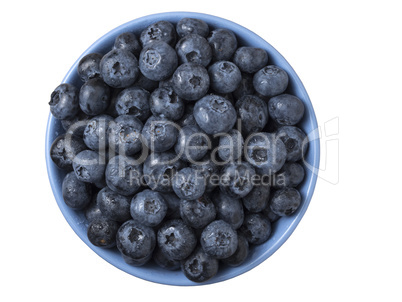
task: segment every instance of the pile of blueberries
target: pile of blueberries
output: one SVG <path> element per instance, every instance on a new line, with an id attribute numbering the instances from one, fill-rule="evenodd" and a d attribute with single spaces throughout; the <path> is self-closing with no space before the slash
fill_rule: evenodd
<path id="1" fill-rule="evenodd" d="M 305 173 L 302 162 L 308 147 L 307 135 L 297 126 L 304 114 L 304 103 L 296 96 L 286 93 L 289 81 L 288 74 L 278 66 L 268 65 L 269 55 L 264 49 L 239 45 L 235 33 L 225 28 L 211 29 L 202 19 L 184 18 L 175 25 L 164 20 L 150 25 L 137 36 L 131 32 L 125 32 L 116 37 L 113 48 L 107 54 L 91 53 L 80 59 L 77 72 L 83 83 L 81 87 L 66 83 L 59 85 L 51 95 L 50 111 L 61 123 L 66 132 L 55 139 L 50 150 L 52 161 L 67 172 L 62 184 L 63 199 L 68 206 L 78 211 L 84 211 L 88 222 L 88 239 L 93 245 L 103 248 L 117 248 L 126 262 L 137 267 L 152 261 L 166 270 L 181 269 L 187 278 L 195 282 L 203 282 L 215 276 L 220 265 L 238 266 L 246 261 L 251 247 L 265 242 L 270 238 L 272 224 L 281 217 L 293 214 L 300 206 L 301 196 L 297 188 L 302 181 Z"/>

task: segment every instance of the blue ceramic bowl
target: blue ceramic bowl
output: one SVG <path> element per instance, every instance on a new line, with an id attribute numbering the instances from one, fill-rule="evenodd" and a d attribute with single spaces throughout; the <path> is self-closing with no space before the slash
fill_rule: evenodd
<path id="1" fill-rule="evenodd" d="M 312 104 L 300 79 L 286 60 L 268 43 L 251 31 L 235 23 L 215 16 L 189 12 L 171 12 L 146 16 L 129 22 L 118 27 L 106 34 L 98 40 L 83 53 L 81 57 L 91 52 L 106 53 L 113 47 L 115 37 L 124 32 L 131 31 L 138 35 L 147 26 L 160 20 L 165 20 L 175 23 L 185 17 L 202 19 L 209 24 L 210 28 L 228 28 L 236 34 L 240 45 L 264 48 L 269 53 L 269 64 L 278 65 L 288 73 L 290 79 L 288 92 L 297 96 L 303 101 L 306 109 L 304 117 L 300 125 L 303 130 L 309 135 L 310 143 L 306 158 L 306 176 L 300 187 L 300 192 L 302 196 L 302 204 L 295 214 L 289 217 L 283 217 L 273 224 L 273 230 L 270 239 L 263 244 L 252 248 L 247 261 L 240 266 L 235 268 L 221 266 L 216 276 L 204 284 L 215 283 L 229 279 L 244 273 L 255 267 L 272 255 L 289 237 L 295 229 L 306 211 L 312 197 L 316 182 L 320 155 L 319 140 L 316 135 L 317 123 Z M 88 223 L 82 213 L 74 211 L 65 204 L 62 197 L 61 186 L 65 172 L 58 169 L 49 156 L 50 147 L 54 139 L 64 131 L 59 121 L 49 115 L 46 134 L 46 160 L 49 179 L 56 200 L 65 218 L 75 232 L 94 252 L 114 266 L 134 276 L 157 283 L 173 285 L 198 285 L 187 279 L 181 271 L 169 271 L 161 269 L 157 265 L 150 263 L 142 267 L 136 267 L 126 264 L 116 249 L 109 250 L 95 247 L 89 242 L 86 235 Z M 74 84 L 78 87 L 82 85 L 76 70 L 80 58 L 77 59 L 66 75 L 62 82 Z"/>

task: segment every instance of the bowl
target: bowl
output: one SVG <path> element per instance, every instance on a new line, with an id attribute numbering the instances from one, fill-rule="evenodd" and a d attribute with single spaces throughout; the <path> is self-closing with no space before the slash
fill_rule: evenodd
<path id="1" fill-rule="evenodd" d="M 289 76 L 289 84 L 287 92 L 300 98 L 306 107 L 304 117 L 299 125 L 309 135 L 309 148 L 305 158 L 305 178 L 299 188 L 302 198 L 302 202 L 299 208 L 292 216 L 283 217 L 272 225 L 272 233 L 270 239 L 262 245 L 256 246 L 251 250 L 248 259 L 240 266 L 234 268 L 221 266 L 217 275 L 203 284 L 209 284 L 224 281 L 249 271 L 270 257 L 290 237 L 305 213 L 312 197 L 317 179 L 320 151 L 319 140 L 316 134 L 317 122 L 312 104 L 300 79 L 285 58 L 267 42 L 256 34 L 240 25 L 222 18 L 205 14 L 190 12 L 168 12 L 145 16 L 126 23 L 112 30 L 93 43 L 72 66 L 64 78 L 62 82 L 73 84 L 80 88 L 82 84 L 77 72 L 77 66 L 80 58 L 89 53 L 96 52 L 104 54 L 112 48 L 116 36 L 124 32 L 133 31 L 138 37 L 142 29 L 155 22 L 165 20 L 174 23 L 185 17 L 202 19 L 212 28 L 226 28 L 232 30 L 237 36 L 239 45 L 259 47 L 265 49 L 269 56 L 269 64 L 277 65 L 286 71 Z M 83 213 L 72 210 L 63 202 L 61 187 L 63 178 L 66 173 L 58 168 L 52 161 L 49 154 L 50 147 L 54 139 L 64 132 L 60 122 L 50 114 L 48 120 L 46 134 L 46 162 L 49 179 L 57 203 L 66 220 L 75 232 L 94 252 L 114 266 L 127 273 L 142 279 L 158 283 L 172 285 L 199 285 L 187 279 L 181 271 L 167 271 L 150 262 L 142 267 L 135 267 L 125 263 L 117 249 L 102 249 L 91 244 L 86 236 L 88 223 Z"/>

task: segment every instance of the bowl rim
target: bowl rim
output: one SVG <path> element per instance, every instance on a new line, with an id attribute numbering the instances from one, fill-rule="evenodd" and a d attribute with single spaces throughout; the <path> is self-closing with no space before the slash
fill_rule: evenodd
<path id="1" fill-rule="evenodd" d="M 307 188 L 306 195 L 302 206 L 292 217 L 292 221 L 286 230 L 275 242 L 272 246 L 257 257 L 243 266 L 231 269 L 224 275 L 218 275 L 206 282 L 202 283 L 197 283 L 187 280 L 184 282 L 178 282 L 173 278 L 169 278 L 165 276 L 156 275 L 149 271 L 126 265 L 122 265 L 116 264 L 111 255 L 103 249 L 98 248 L 90 244 L 87 238 L 81 234 L 77 225 L 77 221 L 63 210 L 63 202 L 61 194 L 58 190 L 60 185 L 55 176 L 57 168 L 52 161 L 49 152 L 51 145 L 50 136 L 52 135 L 51 130 L 56 119 L 49 113 L 46 131 L 45 152 L 46 150 L 46 162 L 48 177 L 54 196 L 63 215 L 70 226 L 81 240 L 98 255 L 112 265 L 129 274 L 147 281 L 168 285 L 185 286 L 206 285 L 221 282 L 235 277 L 247 272 L 260 264 L 271 256 L 284 244 L 294 231 L 304 215 L 311 201 L 315 188 L 318 176 L 320 157 L 320 144 L 318 135 L 309 136 L 310 143 L 309 149 L 313 147 L 313 163 L 311 168 L 314 170 L 311 175 L 306 184 Z M 310 118 L 309 119 L 312 129 L 318 129 L 317 121 L 313 106 L 305 88 L 300 79 L 292 67 L 278 51 L 264 39 L 248 29 L 232 21 L 213 15 L 202 13 L 183 11 L 168 12 L 152 14 L 140 17 L 127 22 L 111 30 L 96 40 L 91 46 L 86 49 L 71 67 L 63 79 L 62 83 L 69 82 L 68 80 L 73 76 L 79 61 L 83 56 L 89 53 L 106 39 L 114 36 L 135 24 L 151 24 L 159 20 L 174 18 L 178 20 L 185 17 L 202 19 L 209 25 L 224 23 L 226 28 L 232 29 L 235 33 L 241 32 L 248 35 L 248 37 L 264 43 L 286 67 L 286 71 L 292 75 L 288 77 L 294 79 L 294 83 L 303 95 L 304 103 L 308 105 Z"/>

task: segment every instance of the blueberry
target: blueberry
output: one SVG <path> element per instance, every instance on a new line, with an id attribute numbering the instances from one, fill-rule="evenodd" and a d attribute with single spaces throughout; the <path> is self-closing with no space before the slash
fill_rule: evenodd
<path id="1" fill-rule="evenodd" d="M 289 79 L 287 73 L 282 69 L 277 66 L 273 65 L 268 66 L 264 67 L 255 73 L 253 80 L 253 84 L 256 91 L 261 94 L 268 97 L 272 97 L 283 93 L 287 89 Z"/>
<path id="2" fill-rule="evenodd" d="M 98 247 L 105 248 L 110 248 L 115 247 L 116 243 L 116 235 L 118 230 L 120 226 L 116 221 L 105 219 L 96 219 L 89 224 L 87 232 L 87 236 L 90 242 L 94 245 Z"/>
<path id="3" fill-rule="evenodd" d="M 162 41 L 148 43 L 142 50 L 140 54 L 139 61 L 139 67 L 143 75 L 148 78 L 154 81 L 160 81 L 165 80 L 170 77 L 178 66 L 178 58 L 176 53 L 174 49 L 166 43 Z"/>
<path id="4" fill-rule="evenodd" d="M 233 93 L 232 93 L 234 98 L 237 100 L 246 95 L 252 95 L 256 92 L 255 91 L 253 84 L 253 76 L 249 74 L 243 73 L 242 76 L 242 78 L 239 84 Z"/>
<path id="5" fill-rule="evenodd" d="M 173 88 L 169 87 L 165 87 L 161 88 L 158 88 L 153 91 L 150 98 L 150 109 L 154 116 L 159 117 L 163 117 L 173 121 L 180 119 L 183 115 L 185 107 L 183 100 L 174 92 Z"/>
<path id="6" fill-rule="evenodd" d="M 131 115 L 137 117 L 140 121 L 145 122 L 151 114 L 150 111 L 149 101 L 150 97 L 150 93 L 146 90 L 139 87 L 130 87 L 123 90 L 119 93 L 117 97 L 115 106 L 116 110 L 119 115 Z"/>
<path id="7" fill-rule="evenodd" d="M 270 193 L 270 185 L 268 184 L 264 184 L 260 183 L 260 184 L 254 186 L 250 193 L 243 197 L 243 204 L 244 206 L 248 211 L 252 213 L 256 213 L 260 212 L 265 208 L 267 207 L 269 201 Z"/>
<path id="8" fill-rule="evenodd" d="M 52 92 L 51 97 L 49 104 L 50 106 L 50 110 L 53 116 L 57 119 L 71 119 L 75 117 L 79 110 L 79 100 L 78 96 L 79 92 L 77 88 L 72 85 L 67 83 L 63 83 L 56 87 L 54 91 Z"/>
<path id="9" fill-rule="evenodd" d="M 116 221 L 121 222 L 125 222 L 131 218 L 130 213 L 130 205 L 131 199 L 130 197 L 119 194 L 107 187 L 105 187 L 98 192 L 97 199 L 97 203 L 99 207 L 100 211 L 101 211 L 105 218 Z"/>
<path id="10" fill-rule="evenodd" d="M 242 72 L 249 73 L 254 73 L 258 71 L 268 64 L 268 56 L 267 52 L 263 49 L 254 47 L 245 47 L 245 46 L 237 49 L 233 57 L 233 61 L 238 67 Z"/>
<path id="11" fill-rule="evenodd" d="M 180 129 L 176 145 L 175 146 L 175 151 L 182 160 L 191 162 L 192 163 L 199 160 L 205 156 L 210 148 L 208 136 L 196 125 L 187 125 Z"/>
<path id="12" fill-rule="evenodd" d="M 69 172 L 64 178 L 62 184 L 62 194 L 64 202 L 71 208 L 75 210 L 81 210 L 85 208 L 91 201 L 92 188 L 90 184 L 80 181 L 76 176 L 74 172 Z"/>
<path id="13" fill-rule="evenodd" d="M 164 80 L 158 82 L 158 87 L 161 88 L 172 88 L 173 86 L 173 75 Z"/>
<path id="14" fill-rule="evenodd" d="M 170 46 L 174 46 L 176 41 L 176 32 L 174 26 L 170 22 L 166 21 L 159 21 L 152 24 L 142 31 L 140 37 L 141 44 L 145 47 L 149 43 L 157 41 L 162 41 L 170 45 Z"/>
<path id="15" fill-rule="evenodd" d="M 114 119 L 110 116 L 105 114 L 96 116 L 90 120 L 88 122 L 84 131 L 83 135 L 83 139 L 87 147 L 91 149 L 96 151 L 103 150 L 107 149 L 108 145 L 108 133 L 109 123 Z"/>
<path id="16" fill-rule="evenodd" d="M 205 227 L 201 234 L 200 241 L 202 248 L 206 254 L 217 259 L 223 259 L 229 257 L 234 254 L 237 248 L 238 244 L 238 238 L 237 233 L 229 224 L 222 220 L 215 220 Z"/>
<path id="17" fill-rule="evenodd" d="M 196 164 L 194 163 L 190 165 L 190 167 L 197 170 L 199 174 L 205 178 L 206 186 L 205 192 L 207 193 L 211 192 L 217 187 L 219 178 L 219 168 L 217 164 L 206 154 L 200 161 L 200 162 Z"/>
<path id="18" fill-rule="evenodd" d="M 105 177 L 106 181 L 108 187 L 114 191 L 122 195 L 129 196 L 134 194 L 140 189 L 141 185 L 141 179 L 143 174 L 143 170 L 142 165 L 138 163 L 134 158 L 122 155 L 118 155 L 110 159 L 106 167 L 105 173 Z"/>
<path id="19" fill-rule="evenodd" d="M 148 148 L 153 151 L 158 152 L 163 152 L 168 150 L 174 146 L 177 140 L 178 132 L 176 124 L 166 118 L 151 116 L 147 121 L 144 126 L 142 130 L 142 135 L 143 141 Z"/>
<path id="20" fill-rule="evenodd" d="M 190 200 L 194 200 L 200 198 L 204 194 L 206 185 L 204 177 L 196 170 L 189 167 L 182 169 L 176 173 L 172 180 L 172 185 L 173 189 L 177 196 L 181 199 Z"/>
<path id="21" fill-rule="evenodd" d="M 104 113 L 113 117 L 114 118 L 115 118 L 119 115 L 116 109 L 117 98 L 119 94 L 123 89 L 124 88 L 111 88 L 110 102 L 108 107 L 105 111 Z"/>
<path id="22" fill-rule="evenodd" d="M 173 219 L 165 222 L 159 229 L 157 233 L 157 240 L 158 246 L 165 255 L 169 258 L 176 260 L 182 260 L 188 257 L 192 252 L 197 244 L 197 240 L 193 230 L 180 219 Z"/>
<path id="23" fill-rule="evenodd" d="M 184 18 L 180 20 L 179 21 L 176 26 L 176 30 L 178 34 L 181 38 L 187 35 L 192 34 L 197 34 L 203 37 L 207 37 L 209 33 L 209 28 L 208 24 L 204 21 L 199 19 L 191 18 Z"/>
<path id="24" fill-rule="evenodd" d="M 234 161 L 238 159 L 242 156 L 243 150 L 244 140 L 240 132 L 236 129 L 232 129 L 227 133 L 222 135 L 219 139 L 219 148 L 218 152 L 219 156 L 223 161 L 228 162 Z"/>
<path id="25" fill-rule="evenodd" d="M 181 119 L 177 121 L 177 122 L 180 127 L 184 127 L 188 125 L 194 125 L 198 126 L 195 120 L 193 113 L 194 107 L 194 103 L 187 103 L 185 107 L 184 113 Z"/>
<path id="26" fill-rule="evenodd" d="M 228 195 L 218 190 L 214 192 L 212 199 L 215 205 L 217 213 L 217 219 L 222 220 L 229 224 L 233 229 L 238 229 L 242 224 L 244 219 L 244 215 L 243 206 L 241 200 L 237 198 Z"/>
<path id="27" fill-rule="evenodd" d="M 130 209 L 131 217 L 136 221 L 143 225 L 152 227 L 156 226 L 162 222 L 166 215 L 168 207 L 166 201 L 160 193 L 148 189 L 136 194 L 133 198 L 131 202 Z"/>
<path id="28" fill-rule="evenodd" d="M 72 164 L 75 156 L 82 151 L 86 149 L 85 145 L 81 138 L 74 135 L 68 134 L 62 134 L 57 137 L 53 142 L 50 148 L 50 156 L 53 162 L 60 168 L 64 170 L 71 171 L 73 170 Z"/>
<path id="29" fill-rule="evenodd" d="M 210 82 L 209 76 L 207 71 L 205 67 L 199 64 L 195 63 L 184 63 L 177 68 L 173 75 L 172 82 L 174 91 L 182 98 L 189 101 L 194 101 L 199 99 L 203 97 L 207 92 L 209 88 Z"/>
<path id="30" fill-rule="evenodd" d="M 249 252 L 249 245 L 247 240 L 243 234 L 242 233 L 238 233 L 238 246 L 234 254 L 231 256 L 227 258 L 221 260 L 222 262 L 231 267 L 235 267 L 239 266 L 244 263 L 248 256 Z"/>
<path id="31" fill-rule="evenodd" d="M 271 224 L 267 217 L 266 217 L 260 213 L 251 213 L 245 216 L 244 222 L 240 229 L 240 232 L 243 233 L 247 240 L 251 244 L 258 245 L 263 243 L 267 241 L 271 234 Z"/>
<path id="32" fill-rule="evenodd" d="M 80 78 L 83 82 L 85 82 L 92 78 L 100 77 L 100 62 L 102 58 L 102 55 L 98 53 L 90 53 L 81 58 L 78 64 L 78 66 L 77 71 Z"/>
<path id="33" fill-rule="evenodd" d="M 203 228 L 214 220 L 216 216 L 216 210 L 214 205 L 207 195 L 203 195 L 203 196 L 194 200 L 186 200 L 182 199 L 180 203 L 180 215 L 184 222 L 188 225 L 194 228 L 199 229 Z"/>
<path id="34" fill-rule="evenodd" d="M 210 94 L 197 101 L 194 108 L 194 116 L 196 121 L 200 128 L 208 134 L 215 134 L 223 132 L 228 132 L 232 129 L 236 122 L 237 117 L 235 108 L 233 106 L 228 100 L 222 97 L 216 95 Z"/>
<path id="35" fill-rule="evenodd" d="M 174 260 L 169 258 L 162 252 L 160 248 L 156 247 L 153 254 L 153 259 L 156 264 L 160 267 L 167 270 L 172 271 L 180 269 L 180 261 L 178 260 Z"/>
<path id="36" fill-rule="evenodd" d="M 93 193 L 91 201 L 85 209 L 85 216 L 88 222 L 90 223 L 95 220 L 105 218 L 101 211 L 100 211 L 99 207 L 97 203 L 97 194 L 98 193 L 94 194 Z"/>
<path id="37" fill-rule="evenodd" d="M 80 110 L 76 116 L 74 118 L 70 119 L 65 119 L 61 120 L 61 124 L 64 130 L 68 133 L 76 136 L 83 137 L 83 133 L 85 129 L 86 125 L 90 118 L 89 116 L 84 113 Z"/>
<path id="38" fill-rule="evenodd" d="M 221 171 L 221 178 L 220 187 L 221 191 L 233 197 L 241 198 L 249 194 L 252 189 L 254 184 L 254 180 L 256 173 L 254 168 L 248 163 L 244 162 L 236 163 L 228 163 Z"/>
<path id="39" fill-rule="evenodd" d="M 276 173 L 272 176 L 272 184 L 274 188 L 278 189 L 286 187 L 295 187 L 299 185 L 303 180 L 305 175 L 305 172 L 303 166 L 297 163 L 291 162 L 287 163 L 285 163 L 283 167 Z"/>
<path id="40" fill-rule="evenodd" d="M 160 86 L 158 81 L 154 81 L 146 77 L 141 73 L 140 72 L 139 76 L 133 86 L 139 87 L 148 91 L 149 92 L 151 92 Z"/>
<path id="41" fill-rule="evenodd" d="M 194 251 L 191 255 L 181 262 L 181 269 L 185 276 L 190 280 L 194 282 L 204 282 L 210 279 L 216 275 L 218 271 L 219 267 L 219 261 L 205 253 L 199 245 Z"/>
<path id="42" fill-rule="evenodd" d="M 212 49 L 213 57 L 213 61 L 230 60 L 237 49 L 237 40 L 235 34 L 231 30 L 225 29 L 216 29 L 211 31 L 207 39 Z"/>
<path id="43" fill-rule="evenodd" d="M 303 159 L 306 153 L 308 146 L 308 139 L 306 135 L 300 128 L 293 126 L 282 126 L 276 133 L 276 137 L 282 140 L 285 145 L 287 151 L 287 155 L 286 160 L 291 162 L 295 162 Z"/>
<path id="44" fill-rule="evenodd" d="M 205 68 L 209 64 L 212 58 L 212 51 L 210 46 L 207 40 L 203 37 L 199 35 L 195 34 L 188 34 L 179 40 L 175 48 L 178 55 L 179 61 L 181 63 L 196 63 L 204 66 Z"/>
<path id="45" fill-rule="evenodd" d="M 147 158 L 144 163 L 143 169 L 144 173 L 144 179 L 147 184 L 152 190 L 164 193 L 169 192 L 173 192 L 172 183 L 172 179 L 176 173 L 184 167 L 184 163 L 178 158 L 174 152 L 168 151 L 167 152 L 159 153 L 155 152 L 150 154 Z"/>
<path id="46" fill-rule="evenodd" d="M 146 263 L 152 257 L 152 253 L 156 245 L 156 238 L 154 230 L 150 227 L 144 226 L 138 223 L 133 220 L 128 220 L 120 227 L 117 233 L 116 237 L 116 241 L 117 247 L 120 252 L 123 256 L 123 259 L 130 264 L 135 265 L 142 265 Z"/>
<path id="47" fill-rule="evenodd" d="M 109 125 L 109 145 L 113 150 L 119 154 L 128 156 L 133 155 L 140 151 L 142 147 L 141 137 L 141 133 L 143 126 L 142 122 L 137 118 L 131 115 L 121 115 L 112 121 Z"/>
<path id="48" fill-rule="evenodd" d="M 261 213 L 263 215 L 272 223 L 276 221 L 280 218 L 280 216 L 272 212 L 271 207 L 270 209 L 270 204 L 268 203 L 267 207 L 262 210 Z"/>
<path id="49" fill-rule="evenodd" d="M 141 46 L 135 34 L 131 32 L 124 32 L 116 37 L 113 49 L 122 49 L 128 51 L 132 53 L 136 56 L 139 56 L 141 50 Z"/>
<path id="50" fill-rule="evenodd" d="M 245 95 L 238 100 L 235 105 L 238 115 L 241 121 L 241 129 L 244 136 L 245 137 L 253 133 L 262 131 L 266 125 L 268 121 L 269 117 L 268 112 L 268 107 L 266 103 L 258 97 L 254 95 Z"/>
<path id="51" fill-rule="evenodd" d="M 110 90 L 109 86 L 105 84 L 103 80 L 99 78 L 92 78 L 83 84 L 80 90 L 79 95 L 79 105 L 82 111 L 89 116 L 93 116 L 98 115 L 104 112 L 108 107 L 110 103 Z"/>
<path id="52" fill-rule="evenodd" d="M 292 95 L 287 94 L 284 94 L 274 97 L 269 100 L 268 105 L 269 115 L 280 125 L 290 126 L 295 125 L 302 119 L 305 110 L 303 102 L 297 97 Z"/>
<path id="53" fill-rule="evenodd" d="M 272 212 L 280 216 L 288 216 L 294 213 L 299 207 L 301 203 L 301 196 L 298 190 L 294 188 L 286 187 L 275 192 L 272 197 L 270 203 L 270 208 Z"/>
<path id="54" fill-rule="evenodd" d="M 240 83 L 242 79 L 241 73 L 238 67 L 234 63 L 227 61 L 218 61 L 213 64 L 208 68 L 208 72 L 210 79 L 211 88 L 218 93 L 230 93 L 236 90 Z"/>
<path id="55" fill-rule="evenodd" d="M 136 80 L 139 75 L 138 62 L 137 58 L 130 52 L 126 50 L 120 49 L 114 49 L 104 55 L 100 63 L 100 67 L 101 75 L 106 84 L 112 87 L 117 88 L 123 88 L 131 86 Z"/>
<path id="56" fill-rule="evenodd" d="M 167 204 L 168 208 L 166 216 L 167 219 L 174 219 L 181 218 L 180 213 L 180 200 L 176 194 L 174 193 L 161 193 Z"/>
<path id="57" fill-rule="evenodd" d="M 245 156 L 246 160 L 256 168 L 256 172 L 263 176 L 272 174 L 280 170 L 284 164 L 286 160 L 286 148 L 282 141 L 278 138 L 276 138 L 275 134 L 262 132 L 252 134 L 246 141 L 245 144 Z"/>
<path id="58" fill-rule="evenodd" d="M 90 150 L 84 150 L 79 153 L 74 157 L 73 164 L 73 168 L 76 175 L 79 180 L 85 182 L 98 183 L 104 180 L 105 164 L 105 159 L 98 153 L 94 151 Z"/>

